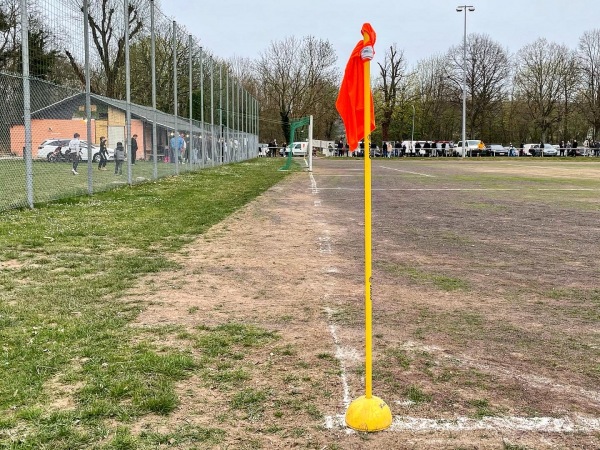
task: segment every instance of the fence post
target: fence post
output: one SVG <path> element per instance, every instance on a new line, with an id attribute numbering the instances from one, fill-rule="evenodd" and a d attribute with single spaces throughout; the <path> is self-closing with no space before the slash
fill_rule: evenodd
<path id="1" fill-rule="evenodd" d="M 32 209 L 34 204 L 33 187 L 32 143 L 31 122 L 31 99 L 30 88 L 28 32 L 27 0 L 21 0 L 20 9 L 21 7 L 21 39 L 22 69 L 24 104 L 24 123 L 25 143 L 23 156 L 25 161 L 25 173 L 26 193 L 28 206 Z"/>
<path id="2" fill-rule="evenodd" d="M 193 127 L 193 121 L 192 117 L 193 109 L 193 86 L 192 79 L 193 75 L 192 46 L 192 35 L 190 34 L 188 35 L 189 55 L 189 143 L 187 151 L 188 165 L 190 169 L 192 160 L 191 156 L 193 152 L 195 152 L 194 146 Z"/>
<path id="3" fill-rule="evenodd" d="M 88 157 L 87 165 L 88 171 L 88 190 L 89 196 L 93 194 L 92 150 L 91 145 L 91 141 L 92 137 L 91 132 L 91 89 L 90 66 L 89 43 L 89 26 L 88 5 L 88 1 L 84 1 L 84 36 L 85 58 L 85 76 L 86 92 L 85 99 L 87 143 L 88 145 L 87 151 Z"/>
<path id="4" fill-rule="evenodd" d="M 125 48 L 125 71 L 126 93 L 126 151 L 128 156 L 127 161 L 127 170 L 128 184 L 132 186 L 132 172 L 133 156 L 131 142 L 131 97 L 130 74 L 129 36 L 129 13 L 128 8 L 129 4 L 129 0 L 123 0 L 124 8 L 124 16 L 123 20 L 124 26 Z"/>
<path id="5" fill-rule="evenodd" d="M 229 70 L 226 70 L 225 74 L 226 80 L 226 111 L 225 109 L 226 115 L 226 135 L 227 149 L 226 158 L 228 163 L 232 161 L 230 156 L 232 152 L 233 148 L 232 143 L 230 139 L 229 124 Z"/>
<path id="6" fill-rule="evenodd" d="M 236 105 L 235 98 L 235 78 L 233 78 L 231 84 L 231 104 L 232 102 L 231 111 L 231 125 L 233 139 L 232 140 L 234 144 L 237 140 L 237 135 L 235 127 L 235 109 Z M 232 144 L 232 158 L 231 156 L 232 161 L 236 161 L 237 150 L 236 146 Z"/>
<path id="7" fill-rule="evenodd" d="M 154 0 L 150 0 L 151 4 L 151 53 L 152 99 L 153 118 L 152 129 L 152 148 L 153 170 L 153 177 L 156 181 L 158 177 L 157 164 L 157 129 L 156 124 L 157 120 L 156 105 L 156 65 L 155 42 L 155 7 Z"/>
<path id="8" fill-rule="evenodd" d="M 210 75 L 210 93 L 211 97 L 210 101 L 211 133 L 211 166 L 215 166 L 215 150 L 214 127 L 214 85 L 213 81 L 214 63 L 213 59 L 211 57 L 210 63 L 211 68 Z"/>
<path id="9" fill-rule="evenodd" d="M 178 176 L 179 174 L 179 158 L 181 149 L 179 149 L 178 113 L 178 94 L 177 87 L 178 89 L 177 72 L 177 43 L 176 36 L 177 28 L 176 21 L 173 20 L 173 36 L 172 40 L 173 50 L 173 78 L 174 100 L 174 129 L 174 141 L 175 143 L 174 148 L 173 157 L 175 161 L 175 171 Z"/>
<path id="10" fill-rule="evenodd" d="M 205 124 L 204 121 L 204 76 L 203 49 L 204 48 L 200 47 L 200 104 L 201 102 L 200 109 L 201 135 L 200 146 L 201 144 L 201 158 L 202 156 L 201 167 L 204 168 L 205 166 L 206 142 Z"/>
<path id="11" fill-rule="evenodd" d="M 222 64 L 219 64 L 219 159 L 221 164 L 225 163 L 224 162 L 224 153 L 225 145 L 223 133 L 223 101 L 222 103 L 223 97 L 222 92 L 223 88 L 222 79 Z"/>
<path id="12" fill-rule="evenodd" d="M 237 130 L 239 150 L 239 157 L 242 153 L 242 148 L 244 136 L 242 134 L 240 126 L 241 125 L 242 105 L 240 101 L 240 90 L 241 88 L 239 80 L 237 83 L 236 95 L 238 100 L 237 103 Z"/>

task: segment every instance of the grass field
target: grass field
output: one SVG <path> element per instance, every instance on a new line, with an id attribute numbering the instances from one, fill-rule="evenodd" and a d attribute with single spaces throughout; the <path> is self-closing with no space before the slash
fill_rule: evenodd
<path id="1" fill-rule="evenodd" d="M 41 203 L 71 196 L 87 194 L 88 190 L 88 166 L 87 161 L 80 162 L 78 168 L 78 176 L 71 174 L 72 162 L 51 163 L 44 161 L 33 161 L 33 187 L 34 203 Z M 21 159 L 0 159 L 0 211 L 11 208 L 27 206 L 27 198 L 25 168 L 25 162 Z M 127 165 L 123 166 L 123 175 L 119 176 L 114 174 L 115 164 L 109 161 L 106 171 L 98 171 L 98 163 L 93 163 L 91 171 L 92 187 L 94 193 L 121 187 L 128 182 Z M 132 183 L 134 184 L 153 179 L 153 163 L 148 161 L 138 161 L 132 167 Z M 177 172 L 174 164 L 157 163 L 157 178 L 173 175 Z M 191 166 L 182 164 L 179 169 L 181 173 L 191 170 Z"/>
<path id="2" fill-rule="evenodd" d="M 384 448 L 495 449 L 600 449 L 600 163 L 590 158 L 579 160 L 507 158 L 374 160 L 373 164 L 373 213 L 374 393 L 388 402 L 395 417 L 391 430 L 374 434 L 348 433 L 342 422 L 347 402 L 363 393 L 363 242 L 362 161 L 350 159 L 316 159 L 314 174 L 277 172 L 283 160 L 266 158 L 52 204 L 30 211 L 10 211 L 0 215 L 0 448 L 51 449 L 257 448 L 374 449 Z"/>
<path id="3" fill-rule="evenodd" d="M 167 414 L 179 404 L 173 385 L 203 365 L 184 351 L 163 352 L 152 344 L 152 337 L 161 329 L 136 332 L 125 326 L 139 313 L 140 307 L 118 301 L 123 293 L 145 274 L 168 272 L 177 266 L 168 256 L 284 177 L 277 169 L 281 161 L 262 159 L 249 163 L 232 165 L 99 194 L 95 196 L 69 199 L 33 210 L 11 211 L 0 214 L 0 329 L 2 352 L 0 359 L 0 448 L 93 448 L 105 439 L 108 428 L 104 422 L 108 417 L 123 424 L 138 416 L 150 413 Z M 53 405 L 56 385 L 67 386 L 67 395 L 78 407 L 67 411 L 59 403 Z M 250 328 L 242 327 L 236 331 L 251 343 L 270 338 L 270 333 L 255 332 Z M 120 426 L 116 436 L 104 448 L 126 448 L 127 429 Z M 218 344 L 234 338 L 224 335 L 226 328 L 215 331 Z M 206 339 L 206 346 L 215 345 L 211 339 Z"/>

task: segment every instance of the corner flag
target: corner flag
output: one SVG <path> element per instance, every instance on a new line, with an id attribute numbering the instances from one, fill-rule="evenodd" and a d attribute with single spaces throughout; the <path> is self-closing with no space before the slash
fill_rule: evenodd
<path id="1" fill-rule="evenodd" d="M 346 67 L 344 76 L 336 103 L 336 107 L 345 125 L 347 141 L 351 151 L 354 151 L 358 146 L 358 142 L 375 129 L 374 111 L 372 97 L 372 93 L 370 93 L 370 129 L 365 133 L 364 119 L 365 111 L 365 96 L 363 87 L 365 82 L 363 72 L 363 57 L 362 53 L 371 51 L 370 59 L 374 56 L 373 46 L 376 40 L 376 34 L 369 23 L 364 23 L 360 33 L 366 37 L 356 45 L 351 55 Z M 365 81 L 370 85 L 370 80 Z"/>
<path id="2" fill-rule="evenodd" d="M 351 150 L 356 149 L 359 140 L 364 138 L 364 151 L 365 239 L 365 395 L 353 400 L 347 409 L 345 419 L 347 425 L 355 430 L 368 432 L 384 430 L 392 424 L 392 415 L 389 406 L 380 398 L 372 395 L 372 306 L 371 295 L 372 253 L 371 182 L 370 133 L 375 128 L 372 95 L 370 84 L 370 62 L 374 55 L 375 33 L 370 24 L 365 23 L 362 28 L 363 40 L 356 45 L 348 63 L 336 105 L 345 124 L 347 140 Z"/>

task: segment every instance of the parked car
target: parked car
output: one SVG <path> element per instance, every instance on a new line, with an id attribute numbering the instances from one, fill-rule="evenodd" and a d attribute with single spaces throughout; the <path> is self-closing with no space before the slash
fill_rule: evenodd
<path id="1" fill-rule="evenodd" d="M 539 144 L 532 143 L 528 143 L 523 145 L 523 151 L 521 156 L 531 156 L 535 153 L 531 150 L 537 146 L 539 146 Z"/>
<path id="2" fill-rule="evenodd" d="M 557 150 L 553 145 L 548 143 L 544 143 L 543 146 L 543 150 L 542 147 L 541 149 L 539 144 L 535 144 L 534 146 L 530 147 L 529 151 L 532 156 L 555 156 L 559 155 Z"/>
<path id="3" fill-rule="evenodd" d="M 292 156 L 307 156 L 308 142 L 293 142 L 285 148 L 285 154 L 288 155 L 291 149 Z"/>
<path id="4" fill-rule="evenodd" d="M 508 148 L 506 148 L 500 144 L 489 144 L 486 148 L 489 155 L 492 156 L 508 156 Z"/>
<path id="5" fill-rule="evenodd" d="M 462 140 L 458 142 L 453 151 L 455 156 L 463 156 L 464 152 L 466 152 L 466 156 L 477 156 L 483 154 L 484 150 L 485 150 L 485 146 L 481 140 L 467 140 L 465 148 L 463 150 L 463 145 Z"/>
<path id="6" fill-rule="evenodd" d="M 46 139 L 38 146 L 37 155 L 37 159 L 42 159 L 49 160 L 49 156 L 55 151 L 57 147 L 61 147 L 63 155 L 67 151 L 71 138 L 61 138 L 57 139 Z M 81 161 L 87 161 L 88 154 L 87 149 L 88 145 L 86 141 L 82 140 L 80 141 L 81 155 Z M 99 155 L 100 149 L 99 145 L 91 144 L 92 152 L 92 160 L 97 163 L 101 157 Z M 114 160 L 114 150 L 107 147 L 108 160 Z"/>
<path id="7" fill-rule="evenodd" d="M 378 157 L 382 157 L 382 152 L 379 146 L 377 145 L 370 145 L 370 154 L 371 158 Z M 354 154 L 355 157 L 364 157 L 364 146 L 362 146 L 362 142 L 360 142 L 358 147 Z"/>

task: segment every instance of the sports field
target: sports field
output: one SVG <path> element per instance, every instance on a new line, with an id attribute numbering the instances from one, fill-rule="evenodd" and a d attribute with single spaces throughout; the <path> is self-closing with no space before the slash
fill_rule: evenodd
<path id="1" fill-rule="evenodd" d="M 313 173 L 294 172 L 233 214 L 205 231 L 200 225 L 175 228 L 163 262 L 132 280 L 119 295 L 105 293 L 123 318 L 119 347 L 130 340 L 130 361 L 107 346 L 105 360 L 84 348 L 43 382 L 41 400 L 18 413 L 8 411 L 2 423 L 6 440 L 25 430 L 55 448 L 65 448 L 65 436 L 90 448 L 162 448 L 469 449 L 599 449 L 600 443 L 600 161 L 510 158 L 373 160 L 373 266 L 374 358 L 373 393 L 389 403 L 394 419 L 391 429 L 370 435 L 346 430 L 342 420 L 348 402 L 364 393 L 363 258 L 363 184 L 362 159 L 315 159 Z M 249 172 L 220 167 L 210 176 L 231 193 L 243 185 L 244 176 L 258 176 L 252 164 L 276 171 L 276 161 L 249 162 Z M 127 391 L 165 376 L 174 387 L 148 405 Z M 35 253 L 35 247 L 21 246 L 3 258 L 2 272 L 24 268 L 19 251 Z M 192 182 L 207 183 L 200 173 L 186 180 L 182 192 L 192 193 Z M 191 225 L 195 216 L 187 209 L 170 214 L 174 224 L 181 213 Z M 140 242 L 125 253 L 133 258 L 145 246 Z M 175 375 L 159 360 L 171 357 Z M 49 430 L 44 427 L 58 414 L 62 419 Z M 158 356 L 139 360 L 139 354 L 152 351 Z M 162 243 L 145 245 L 161 253 Z M 119 220 L 137 220 L 127 212 Z M 186 240 L 180 248 L 173 244 L 178 238 Z M 84 307 L 84 315 L 101 306 Z M 96 211 L 104 200 L 93 200 Z M 173 179 L 167 189 L 177 189 Z"/>

